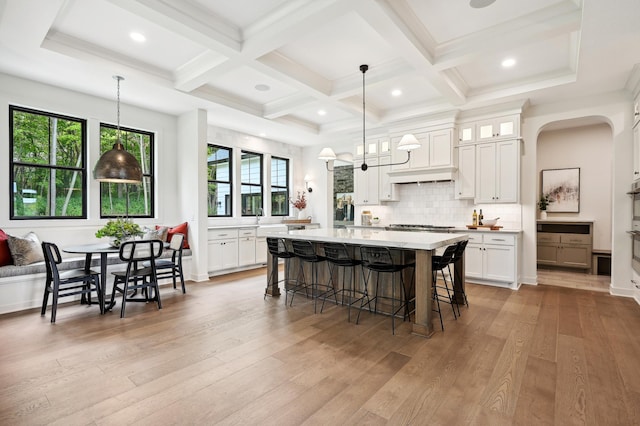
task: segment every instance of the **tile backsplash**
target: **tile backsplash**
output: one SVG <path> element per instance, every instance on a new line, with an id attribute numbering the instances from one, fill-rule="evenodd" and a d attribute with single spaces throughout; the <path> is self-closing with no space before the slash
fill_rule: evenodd
<path id="1" fill-rule="evenodd" d="M 387 203 L 376 206 L 360 206 L 356 211 L 356 225 L 359 225 L 361 211 L 368 210 L 375 216 L 380 217 L 382 226 L 394 223 L 440 225 L 450 225 L 461 227 L 472 223 L 472 214 L 474 209 L 482 209 L 485 220 L 500 217 L 498 224 L 507 229 L 522 229 L 522 209 L 520 204 L 474 204 L 474 200 L 455 200 L 455 183 L 451 182 L 432 182 L 417 184 L 400 184 L 397 188 L 400 201 Z"/>

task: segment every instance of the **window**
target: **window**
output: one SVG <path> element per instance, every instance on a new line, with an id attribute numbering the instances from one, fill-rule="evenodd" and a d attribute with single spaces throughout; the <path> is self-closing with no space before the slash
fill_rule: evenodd
<path id="1" fill-rule="evenodd" d="M 209 143 L 207 155 L 208 175 L 208 217 L 223 217 L 232 215 L 232 149 L 210 144 Z"/>
<path id="2" fill-rule="evenodd" d="M 271 161 L 271 216 L 289 216 L 289 189 L 288 185 L 289 179 L 289 160 L 272 156 Z"/>
<path id="3" fill-rule="evenodd" d="M 121 141 L 126 150 L 134 156 L 141 164 L 143 176 L 142 182 L 138 184 L 133 184 L 106 182 L 100 182 L 100 207 L 101 217 L 105 218 L 122 216 L 137 217 L 154 217 L 154 200 L 153 157 L 154 133 L 120 127 Z M 104 153 L 112 148 L 117 139 L 117 126 L 106 124 L 100 124 L 100 154 Z"/>
<path id="4" fill-rule="evenodd" d="M 260 213 L 263 205 L 262 200 L 263 195 L 262 178 L 262 155 L 245 151 L 241 151 L 241 196 L 242 216 L 252 216 Z"/>
<path id="5" fill-rule="evenodd" d="M 75 118 L 17 107 L 11 105 L 9 109 L 10 133 L 10 186 L 12 193 L 10 200 L 10 219 L 56 218 L 62 219 L 79 218 L 86 218 L 86 121 Z"/>

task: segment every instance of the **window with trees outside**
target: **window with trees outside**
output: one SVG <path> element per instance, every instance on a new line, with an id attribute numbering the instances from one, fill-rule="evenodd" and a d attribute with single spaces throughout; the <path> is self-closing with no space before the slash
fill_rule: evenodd
<path id="1" fill-rule="evenodd" d="M 263 202 L 262 167 L 262 155 L 246 151 L 241 151 L 241 200 L 242 216 L 254 216 L 262 213 Z"/>
<path id="2" fill-rule="evenodd" d="M 10 106 L 10 189 L 12 193 L 10 197 L 10 219 L 39 219 L 52 218 L 67 219 L 86 218 L 86 120 L 14 106 Z"/>
<path id="3" fill-rule="evenodd" d="M 276 157 L 271 157 L 271 216 L 289 216 L 289 160 L 287 159 Z"/>
<path id="4" fill-rule="evenodd" d="M 209 144 L 207 155 L 208 179 L 208 217 L 228 217 L 232 215 L 232 149 L 220 146 Z"/>
<path id="5" fill-rule="evenodd" d="M 132 217 L 154 217 L 154 198 L 153 157 L 154 133 L 120 127 L 121 141 L 125 149 L 135 157 L 141 165 L 143 176 L 142 182 L 138 184 L 106 182 L 100 182 L 100 210 L 102 218 L 125 216 Z M 100 155 L 112 148 L 117 139 L 117 126 L 101 123 L 100 128 Z"/>

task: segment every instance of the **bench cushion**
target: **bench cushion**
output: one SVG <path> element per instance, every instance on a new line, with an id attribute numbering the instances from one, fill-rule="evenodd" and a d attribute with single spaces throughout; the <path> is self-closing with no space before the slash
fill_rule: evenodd
<path id="1" fill-rule="evenodd" d="M 46 264 L 42 261 L 23 266 L 10 265 L 0 266 L 0 278 L 34 274 L 46 273 Z M 84 267 L 84 258 L 65 259 L 58 267 L 59 271 L 62 271 L 74 269 L 79 269 Z M 122 263 L 117 256 L 111 256 L 107 257 L 109 265 Z M 98 267 L 100 262 L 99 256 L 93 255 L 91 267 L 94 268 Z M 172 250 L 164 250 L 160 258 L 170 258 L 172 254 Z M 191 256 L 191 250 L 189 249 L 183 251 L 183 257 Z"/>

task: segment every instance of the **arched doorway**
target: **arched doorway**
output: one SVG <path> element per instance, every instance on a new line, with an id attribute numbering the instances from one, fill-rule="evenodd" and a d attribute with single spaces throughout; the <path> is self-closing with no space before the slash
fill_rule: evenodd
<path id="1" fill-rule="evenodd" d="M 579 176 L 579 197 L 578 208 L 549 210 L 546 220 L 537 219 L 537 269 L 538 283 L 608 292 L 611 281 L 610 257 L 612 242 L 613 137 L 612 129 L 605 117 L 591 116 L 551 122 L 541 127 L 537 137 L 536 146 L 537 200 L 543 195 L 542 176 L 553 176 L 555 172 L 570 172 Z M 575 224 L 584 222 L 591 223 L 591 243 L 595 256 L 588 255 L 588 263 L 591 269 L 581 269 L 579 265 L 560 261 L 563 253 L 572 250 L 561 241 L 562 234 L 544 234 L 545 231 L 554 230 L 554 224 Z M 558 254 L 558 263 L 553 256 L 548 256 L 549 252 Z M 540 242 L 550 238 L 552 243 Z"/>

